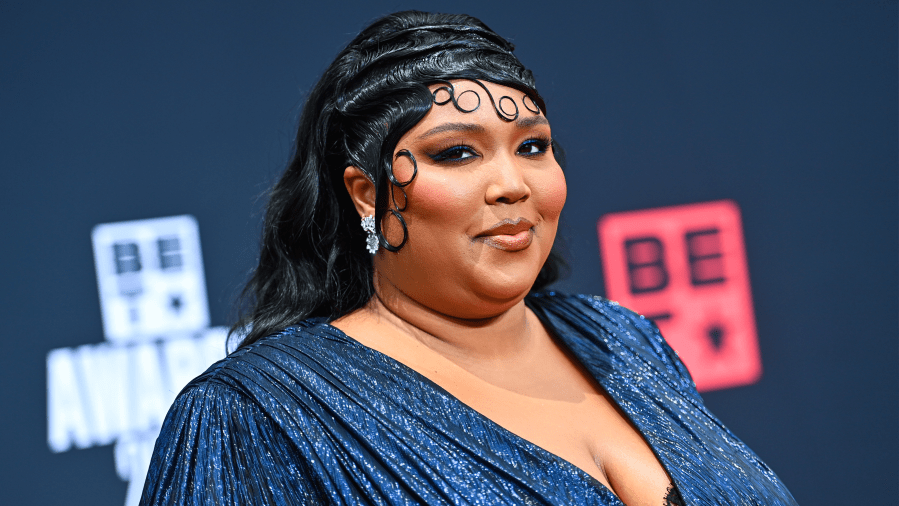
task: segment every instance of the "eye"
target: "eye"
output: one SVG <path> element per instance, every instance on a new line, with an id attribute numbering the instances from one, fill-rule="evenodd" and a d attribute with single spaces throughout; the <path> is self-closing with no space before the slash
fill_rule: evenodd
<path id="1" fill-rule="evenodd" d="M 436 162 L 441 162 L 458 163 L 477 156 L 477 154 L 471 147 L 463 145 L 457 145 L 441 151 L 437 153 L 427 155 Z"/>
<path id="2" fill-rule="evenodd" d="M 535 156 L 543 154 L 548 150 L 551 141 L 547 139 L 529 139 L 520 145 L 516 154 L 528 156 Z"/>

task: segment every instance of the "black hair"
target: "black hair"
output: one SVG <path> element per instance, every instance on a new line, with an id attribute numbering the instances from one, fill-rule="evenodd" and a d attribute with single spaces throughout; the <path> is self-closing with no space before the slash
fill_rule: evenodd
<path id="1" fill-rule="evenodd" d="M 388 193 L 412 181 L 398 182 L 392 172 L 393 153 L 399 138 L 426 116 L 436 98 L 428 86 L 441 82 L 452 99 L 452 79 L 487 81 L 518 90 L 545 114 L 545 104 L 536 90 L 534 77 L 512 53 L 514 46 L 472 16 L 405 11 L 385 16 L 366 28 L 337 56 L 308 95 L 301 114 L 293 156 L 280 180 L 271 191 L 261 237 L 259 262 L 242 293 L 243 313 L 231 330 L 231 337 L 242 336 L 241 347 L 310 317 L 324 317 L 333 320 L 365 305 L 374 294 L 372 262 L 359 216 L 343 183 L 344 168 L 355 165 L 369 177 L 376 188 L 375 221 L 380 246 L 392 252 L 400 248 L 408 236 L 399 211 L 388 206 Z M 531 290 L 538 290 L 557 279 L 563 263 L 554 249 L 541 270 Z M 391 245 L 380 232 L 380 222 L 388 212 L 399 220 L 404 232 L 402 244 Z M 553 153 L 561 154 L 554 143 Z"/>

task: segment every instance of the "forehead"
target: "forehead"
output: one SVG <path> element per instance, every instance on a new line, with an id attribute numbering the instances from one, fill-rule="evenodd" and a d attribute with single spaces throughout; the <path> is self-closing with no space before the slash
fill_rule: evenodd
<path id="1" fill-rule="evenodd" d="M 489 82 L 463 79 L 429 85 L 434 103 L 423 119 L 407 133 L 418 133 L 445 122 L 454 122 L 477 123 L 486 127 L 507 125 L 518 126 L 547 123 L 545 117 L 537 104 L 525 93 L 517 89 Z"/>

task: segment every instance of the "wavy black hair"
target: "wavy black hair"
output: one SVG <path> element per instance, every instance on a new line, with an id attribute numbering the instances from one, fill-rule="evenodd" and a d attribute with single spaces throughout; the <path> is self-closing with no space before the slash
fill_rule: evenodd
<path id="1" fill-rule="evenodd" d="M 398 182 L 392 172 L 393 153 L 399 138 L 426 116 L 436 98 L 427 86 L 442 82 L 452 96 L 451 79 L 487 81 L 518 90 L 545 114 L 545 103 L 536 90 L 534 77 L 512 53 L 514 46 L 472 16 L 405 11 L 385 16 L 364 29 L 336 58 L 309 94 L 301 114 L 293 156 L 282 177 L 271 191 L 262 232 L 259 261 L 241 296 L 242 314 L 231 330 L 231 339 L 241 335 L 240 348 L 309 317 L 324 317 L 333 320 L 365 305 L 374 294 L 373 268 L 359 216 L 344 186 L 343 176 L 346 166 L 357 166 L 372 180 L 376 189 L 375 221 L 381 247 L 394 252 L 403 245 L 389 245 L 380 232 L 380 222 L 388 212 L 403 221 L 396 208 L 390 208 L 388 194 L 410 182 Z M 557 279 L 564 263 L 554 249 L 541 270 L 531 290 L 538 290 Z M 561 152 L 554 143 L 553 150 L 558 159 Z"/>

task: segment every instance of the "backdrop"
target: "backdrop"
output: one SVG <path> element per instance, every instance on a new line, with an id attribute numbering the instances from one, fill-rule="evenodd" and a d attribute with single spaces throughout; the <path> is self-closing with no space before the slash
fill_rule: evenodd
<path id="1" fill-rule="evenodd" d="M 360 28 L 383 13 L 409 8 L 471 13 L 516 43 L 518 57 L 535 72 L 555 135 L 567 149 L 569 194 L 562 230 L 573 274 L 558 284 L 559 290 L 606 294 L 596 220 L 611 213 L 728 199 L 740 208 L 762 375 L 745 384 L 703 392 L 709 407 L 778 473 L 801 504 L 891 504 L 899 493 L 899 407 L 897 196 L 897 5 L 896 1 L 583 2 L 302 2 L 73 3 L 7 0 L 0 2 L 0 158 L 2 173 L 3 352 L 0 356 L 3 430 L 0 499 L 5 504 L 123 505 L 128 483 L 119 477 L 112 436 L 90 438 L 71 428 L 53 447 L 48 413 L 70 397 L 48 398 L 51 350 L 66 349 L 76 358 L 110 340 L 101 315 L 91 233 L 98 224 L 189 214 L 198 226 L 209 308 L 203 327 L 229 325 L 232 302 L 254 261 L 264 192 L 285 165 L 301 102 L 321 71 Z"/>

